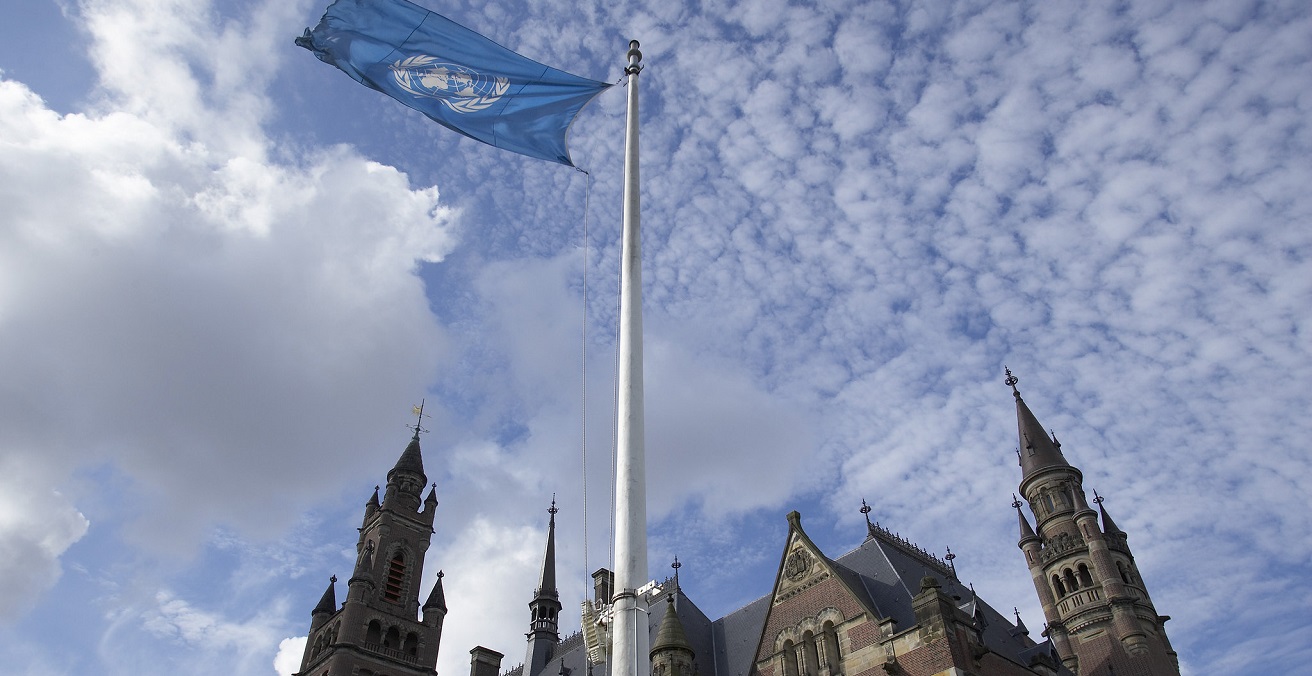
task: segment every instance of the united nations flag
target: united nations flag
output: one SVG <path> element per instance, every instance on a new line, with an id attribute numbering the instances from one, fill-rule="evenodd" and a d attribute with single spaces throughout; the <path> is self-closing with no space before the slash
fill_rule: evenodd
<path id="1" fill-rule="evenodd" d="M 573 166 L 566 145 L 567 130 L 580 109 L 610 84 L 581 78 L 527 59 L 460 25 L 405 0 L 335 0 L 314 30 L 309 29 L 295 42 L 363 84 L 388 95 L 450 129 L 490 145 L 534 157 Z"/>

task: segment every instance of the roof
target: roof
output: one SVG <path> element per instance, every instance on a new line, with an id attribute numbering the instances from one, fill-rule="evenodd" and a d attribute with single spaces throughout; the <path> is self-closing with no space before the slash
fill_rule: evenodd
<path id="1" fill-rule="evenodd" d="M 907 629 L 917 624 L 911 601 L 920 591 L 920 579 L 930 575 L 943 581 L 943 592 L 956 599 L 959 608 L 982 624 L 983 642 L 1004 659 L 1026 666 L 1033 655 L 1052 651 L 1047 641 L 1037 645 L 1009 619 L 950 576 L 950 569 L 942 559 L 882 528 L 872 525 L 869 537 L 856 548 L 830 561 L 836 574 L 864 605 L 882 618 L 894 618 L 897 629 Z M 688 646 L 694 651 L 698 676 L 750 676 L 772 599 L 768 594 L 712 621 L 668 579 L 651 592 L 648 601 L 654 608 L 672 593 L 676 595 L 676 612 Z M 547 665 L 536 674 L 522 674 L 522 666 L 508 671 L 507 676 L 558 676 L 562 664 L 571 676 L 589 676 L 585 647 L 571 636 L 563 640 Z M 662 611 L 648 613 L 651 646 L 659 646 Z M 606 671 L 595 667 L 590 676 L 605 676 Z M 1059 673 L 1070 676 L 1063 668 Z"/>

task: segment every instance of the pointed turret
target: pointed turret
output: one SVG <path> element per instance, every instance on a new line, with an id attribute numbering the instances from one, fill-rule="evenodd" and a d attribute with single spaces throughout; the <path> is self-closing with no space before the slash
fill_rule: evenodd
<path id="1" fill-rule="evenodd" d="M 666 609 L 649 653 L 652 674 L 660 673 L 670 676 L 691 676 L 694 670 L 695 653 L 690 644 L 683 626 L 678 616 L 674 597 L 679 593 L 676 587 L 667 597 Z"/>
<path id="2" fill-rule="evenodd" d="M 433 628 L 433 640 L 440 643 L 442 627 L 448 610 L 445 600 L 443 584 L 444 573 L 439 570 L 436 581 L 429 595 L 422 608 L 422 624 Z M 433 651 L 437 650 L 436 644 Z"/>
<path id="3" fill-rule="evenodd" d="M 1020 535 L 1019 545 L 1023 548 L 1027 541 L 1039 539 L 1030 525 L 1021 508 L 1023 503 L 1013 494 L 1013 501 L 1012 505 L 1016 510 L 1018 515 Z"/>
<path id="4" fill-rule="evenodd" d="M 555 528 L 554 517 L 557 512 L 554 499 L 550 510 L 550 514 L 548 535 L 543 563 L 536 592 L 537 597 L 559 598 L 556 583 L 555 560 Z"/>
<path id="5" fill-rule="evenodd" d="M 416 432 L 393 468 L 388 474 L 389 481 L 393 474 L 399 471 L 407 471 L 424 476 L 422 457 L 418 432 Z"/>
<path id="6" fill-rule="evenodd" d="M 529 605 L 531 613 L 531 625 L 528 634 L 528 644 L 524 667 L 524 676 L 535 676 L 546 667 L 559 640 L 558 617 L 562 607 L 556 585 L 555 556 L 555 515 L 559 512 L 554 497 L 549 510 L 549 526 L 545 553 L 538 586 L 534 593 L 534 598 Z"/>
<path id="7" fill-rule="evenodd" d="M 1102 525 L 1102 532 L 1106 534 L 1117 534 L 1124 535 L 1125 533 L 1119 528 L 1103 505 L 1104 499 L 1095 492 L 1095 502 L 1098 506 Z"/>
<path id="8" fill-rule="evenodd" d="M 332 614 L 336 612 L 337 608 L 335 593 L 335 583 L 337 579 L 335 575 L 330 577 L 330 583 L 316 606 L 312 612 L 312 631 L 327 621 Z"/>
<path id="9" fill-rule="evenodd" d="M 443 581 L 444 573 L 440 570 L 437 574 L 437 579 L 432 589 L 428 598 L 422 607 L 426 616 L 430 610 L 441 610 L 444 614 L 447 610 L 444 594 Z"/>
<path id="10" fill-rule="evenodd" d="M 422 457 L 419 438 L 419 429 L 415 433 L 395 465 L 387 474 L 387 488 L 383 503 L 383 507 L 400 508 L 411 511 L 418 511 L 420 507 L 422 489 L 427 480 L 423 470 Z"/>
<path id="11" fill-rule="evenodd" d="M 678 617 L 675 607 L 675 593 L 671 593 L 667 598 L 666 609 L 651 650 L 651 655 L 653 659 L 662 651 L 677 649 L 687 651 L 690 655 L 693 651 L 689 643 L 684 629 Z"/>
<path id="12" fill-rule="evenodd" d="M 1039 470 L 1050 467 L 1071 467 L 1060 451 L 1060 444 L 1054 438 L 1050 439 L 1024 401 L 1016 388 L 1017 378 L 1007 369 L 1007 384 L 1012 387 L 1016 406 L 1018 424 L 1020 461 L 1023 478 L 1027 478 Z"/>

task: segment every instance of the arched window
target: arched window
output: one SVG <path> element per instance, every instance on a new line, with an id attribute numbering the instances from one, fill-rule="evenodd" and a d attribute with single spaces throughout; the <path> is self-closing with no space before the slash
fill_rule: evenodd
<path id="1" fill-rule="evenodd" d="M 1124 583 L 1131 584 L 1133 581 L 1128 565 L 1127 567 L 1123 562 L 1117 561 L 1116 563 L 1120 576 Z"/>
<path id="2" fill-rule="evenodd" d="M 1063 579 L 1069 592 L 1074 592 L 1080 588 L 1073 572 L 1069 567 L 1063 570 Z"/>
<path id="3" fill-rule="evenodd" d="M 803 634 L 803 654 L 804 664 L 802 665 L 804 673 L 808 676 L 816 676 L 818 672 L 818 653 L 817 646 L 813 632 L 808 631 Z"/>
<path id="4" fill-rule="evenodd" d="M 369 644 L 377 645 L 381 643 L 381 630 L 380 623 L 376 620 L 374 620 L 369 622 L 366 633 L 365 642 Z"/>
<path id="5" fill-rule="evenodd" d="M 396 627 L 393 626 L 388 629 L 385 635 L 382 645 L 385 647 L 395 649 L 400 649 L 400 634 Z"/>
<path id="6" fill-rule="evenodd" d="M 783 649 L 783 656 L 784 676 L 799 676 L 797 656 L 795 646 L 791 640 L 787 640 L 784 644 Z"/>
<path id="7" fill-rule="evenodd" d="M 1088 566 L 1084 563 L 1080 563 L 1078 566 L 1078 575 L 1080 583 L 1082 587 L 1091 587 L 1093 583 Z"/>
<path id="8" fill-rule="evenodd" d="M 1066 589 L 1058 575 L 1054 574 L 1052 577 L 1053 586 L 1059 598 L 1066 595 Z"/>
<path id="9" fill-rule="evenodd" d="M 406 635 L 403 651 L 412 656 L 417 654 L 417 644 L 418 638 L 416 633 L 411 632 Z"/>
<path id="10" fill-rule="evenodd" d="M 388 571 L 384 589 L 384 599 L 391 601 L 399 601 L 403 594 L 405 578 L 405 562 L 403 553 L 399 551 L 392 558 L 389 563 Z"/>
<path id="11" fill-rule="evenodd" d="M 823 643 L 826 664 L 830 671 L 831 675 L 836 676 L 841 673 L 841 656 L 835 627 L 832 621 L 828 621 L 824 623 L 822 631 Z"/>

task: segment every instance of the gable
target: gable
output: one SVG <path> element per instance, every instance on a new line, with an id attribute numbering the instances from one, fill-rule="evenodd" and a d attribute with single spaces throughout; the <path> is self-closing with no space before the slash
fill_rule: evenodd
<path id="1" fill-rule="evenodd" d="M 795 511 L 788 514 L 789 531 L 756 650 L 756 663 L 768 660 L 778 653 L 786 641 L 799 645 L 807 632 L 818 636 L 825 622 L 832 622 L 835 626 L 849 623 L 858 618 L 874 619 L 874 613 L 836 569 L 835 565 L 812 542 L 801 527 L 800 514 Z"/>

